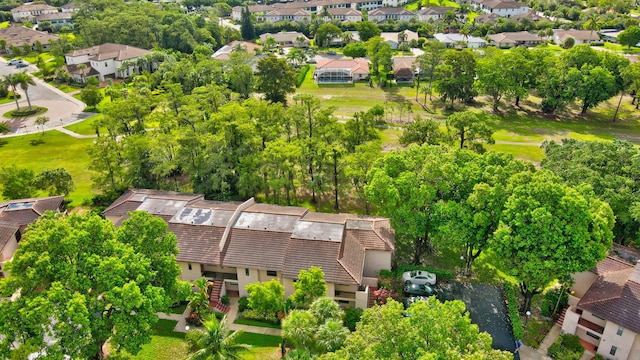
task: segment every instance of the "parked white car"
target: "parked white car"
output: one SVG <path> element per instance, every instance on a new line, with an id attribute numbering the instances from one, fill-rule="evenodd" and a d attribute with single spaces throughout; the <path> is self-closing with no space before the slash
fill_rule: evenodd
<path id="1" fill-rule="evenodd" d="M 402 273 L 402 280 L 406 283 L 417 284 L 436 285 L 436 275 L 432 273 L 426 271 L 418 270 L 410 271 Z"/>

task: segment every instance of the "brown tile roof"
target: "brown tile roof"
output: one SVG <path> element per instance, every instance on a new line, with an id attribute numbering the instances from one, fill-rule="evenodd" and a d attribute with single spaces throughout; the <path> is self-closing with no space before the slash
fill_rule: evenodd
<path id="1" fill-rule="evenodd" d="M 379 235 L 372 231 L 351 229 L 347 229 L 345 232 L 345 236 L 350 236 L 358 240 L 359 242 L 365 249 L 372 250 L 393 251 L 393 248 L 382 239 Z"/>
<path id="2" fill-rule="evenodd" d="M 307 212 L 302 219 L 303 220 L 315 222 L 331 223 L 340 224 L 344 224 L 348 218 L 356 217 L 354 215 L 341 213 L 339 214 L 324 213 L 312 212 Z"/>
<path id="3" fill-rule="evenodd" d="M 204 199 L 203 195 L 170 191 L 143 189 L 129 189 L 104 210 L 102 214 L 106 216 L 111 216 L 126 215 L 127 212 L 137 209 L 145 199 L 159 199 L 181 201 L 185 201 L 189 203 L 196 202 Z M 131 205 L 126 205 L 121 209 L 116 209 L 126 202 L 131 202 Z M 133 206 L 137 203 L 137 206 Z"/>
<path id="4" fill-rule="evenodd" d="M 630 329 L 636 333 L 640 333 L 640 282 L 640 264 L 634 266 L 615 260 L 617 259 L 607 258 L 602 262 L 606 263 L 601 266 L 599 271 L 603 272 L 594 282 L 577 304 L 577 307 L 591 312 L 598 316 Z M 616 269 L 626 264 L 626 268 L 616 270 Z"/>
<path id="5" fill-rule="evenodd" d="M 604 275 L 609 273 L 623 270 L 627 270 L 634 267 L 632 265 L 619 259 L 609 256 L 603 260 L 598 263 L 595 267 L 589 270 L 589 271 L 598 275 Z"/>
<path id="6" fill-rule="evenodd" d="M 384 15 L 394 14 L 401 15 L 414 15 L 414 13 L 402 7 L 380 7 L 369 11 L 369 16 Z"/>
<path id="7" fill-rule="evenodd" d="M 45 211 L 50 210 L 55 211 L 61 208 L 64 200 L 64 196 L 51 196 L 53 197 L 21 199 L 13 200 L 1 204 L 0 209 L 0 221 L 16 224 L 20 226 L 24 226 L 29 224 L 38 219 Z M 14 206 L 19 206 L 19 204 L 31 204 L 21 208 L 10 209 Z"/>
<path id="8" fill-rule="evenodd" d="M 235 211 L 241 203 L 233 201 L 227 202 L 220 201 L 204 200 L 199 200 L 189 204 L 189 207 L 195 208 L 199 208 L 217 210 L 226 210 Z"/>
<path id="9" fill-rule="evenodd" d="M 361 15 L 361 11 L 355 9 L 348 7 L 350 8 L 329 8 L 328 11 L 331 15 Z"/>
<path id="10" fill-rule="evenodd" d="M 90 76 L 98 75 L 99 73 L 97 70 L 92 67 L 91 66 L 89 62 L 85 63 L 82 63 L 85 65 L 84 68 L 79 67 L 80 64 L 69 64 L 65 65 L 66 71 L 70 74 L 75 74 L 87 77 Z"/>
<path id="11" fill-rule="evenodd" d="M 526 41 L 542 41 L 542 39 L 537 35 L 531 33 L 527 31 L 522 31 L 518 32 L 505 32 L 496 34 L 488 35 L 486 36 L 490 39 L 499 43 L 509 42 Z"/>
<path id="12" fill-rule="evenodd" d="M 290 206 L 283 206 L 257 203 L 250 206 L 242 212 L 260 213 L 281 215 L 302 216 L 309 211 L 307 208 Z"/>
<path id="13" fill-rule="evenodd" d="M 600 37 L 596 31 L 586 30 L 564 30 L 558 29 L 554 31 L 562 42 L 568 37 L 571 37 L 577 40 L 584 41 L 599 41 Z"/>
<path id="14" fill-rule="evenodd" d="M 230 232 L 223 255 L 223 265 L 228 266 L 252 268 L 264 270 L 278 270 L 283 268 L 284 261 L 290 234 L 286 232 L 279 232 L 233 228 Z"/>
<path id="15" fill-rule="evenodd" d="M 347 59 L 343 60 L 339 59 L 326 59 L 319 61 L 316 70 L 329 69 L 351 69 L 351 73 L 356 74 L 369 74 L 369 65 L 367 60 L 362 58 L 356 58 L 351 60 Z"/>
<path id="16" fill-rule="evenodd" d="M 19 229 L 19 225 L 7 222 L 0 221 L 0 253 L 1 255 L 4 248 L 10 239 L 14 237 L 16 233 Z"/>
<path id="17" fill-rule="evenodd" d="M 365 255 L 365 251 L 366 249 L 357 237 L 357 235 L 352 232 L 345 232 L 340 251 L 339 260 L 340 264 L 345 268 L 353 279 L 359 284 L 362 280 L 362 276 L 364 267 Z"/>
<path id="18" fill-rule="evenodd" d="M 54 20 L 71 20 L 72 16 L 72 13 L 68 12 L 60 12 L 56 13 L 53 13 L 40 15 L 35 18 L 38 22 Z"/>
<path id="19" fill-rule="evenodd" d="M 315 266 L 321 267 L 325 275 L 325 280 L 331 282 L 342 284 L 356 284 L 358 283 L 345 269 L 339 262 L 338 258 L 340 251 L 341 243 L 333 241 L 291 239 L 287 250 L 282 275 L 287 278 L 297 279 L 298 274 L 300 270 Z"/>
<path id="20" fill-rule="evenodd" d="M 213 226 L 205 226 L 185 224 L 169 223 L 169 231 L 173 232 L 178 237 L 178 248 L 180 251 L 177 257 L 177 261 L 188 262 L 192 262 L 201 264 L 220 265 L 221 261 L 219 249 L 219 242 L 226 228 Z"/>
<path id="21" fill-rule="evenodd" d="M 501 16 L 494 13 L 486 13 L 488 14 L 483 14 L 476 17 L 472 20 L 476 23 L 483 24 L 489 22 L 493 22 L 500 18 L 501 18 Z"/>
<path id="22" fill-rule="evenodd" d="M 421 8 L 418 12 L 419 15 L 443 15 L 448 11 L 455 11 L 455 8 L 451 7 L 430 6 L 432 7 L 427 7 Z"/>
<path id="23" fill-rule="evenodd" d="M 278 8 L 272 10 L 265 14 L 265 17 L 274 16 L 311 16 L 311 12 L 308 11 L 303 9 L 291 8 Z"/>
<path id="24" fill-rule="evenodd" d="M 12 9 L 11 10 L 12 13 L 24 12 L 33 11 L 41 11 L 46 10 L 53 11 L 57 11 L 57 8 L 49 5 L 47 4 L 25 4 Z"/>
<path id="25" fill-rule="evenodd" d="M 6 43 L 7 48 L 10 46 L 21 46 L 25 44 L 28 44 L 32 46 L 39 42 L 43 45 L 48 45 L 51 41 L 60 39 L 59 37 L 48 33 L 35 30 L 21 26 L 14 25 L 6 28 L 0 29 L 0 39 L 6 40 L 7 44 Z"/>
<path id="26" fill-rule="evenodd" d="M 111 43 L 107 43 L 99 45 L 88 48 L 73 51 L 64 55 L 74 57 L 86 55 L 89 55 L 91 60 L 95 60 L 98 61 L 108 59 L 114 59 L 120 61 L 133 59 L 151 53 L 151 51 L 131 46 Z"/>
<path id="27" fill-rule="evenodd" d="M 411 57 L 397 56 L 393 58 L 393 69 L 397 76 L 400 73 L 405 73 L 412 76 L 415 62 L 416 62 L 416 57 Z"/>

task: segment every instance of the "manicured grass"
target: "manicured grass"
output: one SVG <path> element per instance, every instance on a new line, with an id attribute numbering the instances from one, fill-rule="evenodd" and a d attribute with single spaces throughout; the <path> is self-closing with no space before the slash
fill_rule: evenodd
<path id="1" fill-rule="evenodd" d="M 141 351 L 135 356 L 129 354 L 125 352 L 121 354 L 113 354 L 108 358 L 120 360 L 136 359 L 143 360 L 165 360 L 184 359 L 188 353 L 188 344 L 184 339 L 185 333 L 174 332 L 173 330 L 177 322 L 176 321 L 160 319 L 153 329 L 155 334 L 153 335 L 150 343 L 143 345 Z"/>
<path id="2" fill-rule="evenodd" d="M 186 302 L 183 302 L 178 306 L 170 308 L 170 313 L 173 314 L 183 314 L 186 309 L 188 302 L 184 301 Z"/>
<path id="3" fill-rule="evenodd" d="M 8 21 L 3 21 L 5 22 L 0 22 L 0 28 L 6 28 L 10 26 L 10 22 Z"/>
<path id="4" fill-rule="evenodd" d="M 90 167 L 90 159 L 86 148 L 92 144 L 93 139 L 77 139 L 56 131 L 47 131 L 44 135 L 40 133 L 0 139 L 0 157 L 2 161 L 2 166 L 17 166 L 31 169 L 36 173 L 44 169 L 50 169 L 58 167 L 64 168 L 71 174 L 77 189 L 68 196 L 72 201 L 71 206 L 80 206 L 85 201 L 90 200 L 93 195 Z"/>
<path id="5" fill-rule="evenodd" d="M 523 340 L 526 345 L 536 348 L 539 348 L 540 344 L 553 325 L 553 322 L 543 320 L 531 317 L 526 321 L 523 318 L 523 324 L 526 322 L 526 328 L 524 332 L 524 338 Z"/>
<path id="6" fill-rule="evenodd" d="M 81 90 L 82 88 L 78 86 L 74 86 L 64 83 L 59 84 L 55 82 L 49 82 L 49 84 L 53 86 L 66 93 L 68 93 Z"/>
<path id="7" fill-rule="evenodd" d="M 278 324 L 275 324 L 267 322 L 249 319 L 247 319 L 240 317 L 233 322 L 236 324 L 263 327 L 270 328 L 279 329 L 282 327 Z"/>
<path id="8" fill-rule="evenodd" d="M 96 135 L 95 122 L 100 120 L 103 115 L 97 114 L 80 122 L 71 125 L 65 126 L 65 129 L 69 130 L 82 135 Z M 106 134 L 107 128 L 103 126 L 99 128 L 100 134 Z"/>
<path id="9" fill-rule="evenodd" d="M 604 44 L 604 48 L 614 51 L 626 54 L 639 54 L 640 52 L 640 48 L 633 46 L 629 48 L 620 44 L 605 42 Z"/>
<path id="10" fill-rule="evenodd" d="M 7 97 L 3 98 L 0 99 L 0 104 L 4 104 L 12 102 L 15 102 L 12 91 Z M 18 101 L 21 97 L 19 94 L 17 97 Z"/>
<path id="11" fill-rule="evenodd" d="M 246 360 L 271 360 L 280 359 L 280 348 L 281 338 L 277 336 L 259 334 L 244 332 L 238 338 L 239 342 L 251 345 L 252 347 L 251 351 L 242 354 L 242 358 Z"/>

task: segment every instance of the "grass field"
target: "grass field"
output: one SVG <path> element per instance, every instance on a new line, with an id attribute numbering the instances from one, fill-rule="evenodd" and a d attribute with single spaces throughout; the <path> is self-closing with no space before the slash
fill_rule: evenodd
<path id="1" fill-rule="evenodd" d="M 23 136 L 0 139 L 0 156 L 2 160 L 2 166 L 10 166 L 15 165 L 19 167 L 30 168 L 36 173 L 44 169 L 50 169 L 60 167 L 65 168 L 72 176 L 75 182 L 76 190 L 70 194 L 71 206 L 80 206 L 85 200 L 89 200 L 94 194 L 91 188 L 91 175 L 89 171 L 90 159 L 86 149 L 92 142 L 92 139 L 77 139 L 56 131 L 48 131 L 43 134 L 32 134 Z"/>
<path id="2" fill-rule="evenodd" d="M 69 130 L 82 135 L 95 135 L 96 131 L 94 122 L 100 120 L 103 115 L 97 114 L 93 116 L 86 119 L 82 121 L 71 125 L 65 126 L 65 129 Z M 105 134 L 107 131 L 106 127 L 100 127 L 99 130 L 101 134 Z"/>

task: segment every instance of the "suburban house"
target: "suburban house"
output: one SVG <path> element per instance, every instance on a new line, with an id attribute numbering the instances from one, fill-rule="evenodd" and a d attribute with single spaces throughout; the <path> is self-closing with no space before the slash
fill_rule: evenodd
<path id="1" fill-rule="evenodd" d="M 72 29 L 75 27 L 72 21 L 72 12 L 58 12 L 54 13 L 40 15 L 35 18 L 37 24 L 40 28 L 43 23 L 48 23 L 51 29 L 57 30 L 63 26 L 67 26 Z"/>
<path id="2" fill-rule="evenodd" d="M 376 22 L 378 23 L 390 20 L 405 21 L 409 21 L 417 16 L 416 14 L 408 10 L 401 7 L 381 7 L 373 10 L 369 11 L 368 16 L 369 21 Z"/>
<path id="3" fill-rule="evenodd" d="M 362 14 L 359 10 L 351 8 L 329 8 L 328 11 L 331 17 L 325 17 L 324 19 L 325 21 L 336 20 L 354 22 L 360 22 L 362 19 Z"/>
<path id="4" fill-rule="evenodd" d="M 138 73 L 138 69 L 135 65 L 126 66 L 126 62 L 132 62 L 144 55 L 152 53 L 151 51 L 126 45 L 109 43 L 78 50 L 65 54 L 65 58 L 67 70 L 76 82 L 86 82 L 86 77 L 95 76 L 102 82 L 107 78 L 125 78 L 135 73 Z"/>
<path id="5" fill-rule="evenodd" d="M 569 37 L 575 39 L 575 45 L 589 43 L 597 42 L 601 42 L 598 32 L 589 30 L 570 30 L 554 29 L 553 40 L 555 44 L 562 45 Z"/>
<path id="6" fill-rule="evenodd" d="M 605 359 L 618 360 L 640 360 L 640 263 L 638 257 L 634 257 L 635 265 L 615 255 L 610 255 L 589 271 L 572 275 L 574 282 L 569 300 L 569 306 L 561 319 L 563 333 L 576 334 L 587 350 L 602 355 Z"/>
<path id="7" fill-rule="evenodd" d="M 361 81 L 366 80 L 370 72 L 368 61 L 362 58 L 356 58 L 352 59 L 326 59 L 318 62 L 316 69 L 313 74 L 316 84 L 351 84 L 357 81 Z"/>
<path id="8" fill-rule="evenodd" d="M 400 44 L 400 34 L 403 33 L 406 38 L 404 41 L 409 42 L 413 40 L 417 41 L 419 37 L 417 33 L 410 30 L 405 30 L 400 32 L 383 32 L 379 35 L 391 46 L 392 49 L 397 49 Z"/>
<path id="9" fill-rule="evenodd" d="M 532 20 L 530 21 L 536 22 L 542 19 L 546 19 L 544 18 L 546 17 L 538 15 L 538 13 L 534 10 L 530 9 L 528 12 L 520 15 L 512 16 L 511 18 L 517 21 L 519 21 L 525 19 Z"/>
<path id="10" fill-rule="evenodd" d="M 480 10 L 486 13 L 491 13 L 507 18 L 528 13 L 529 9 L 526 5 L 510 0 L 471 0 L 470 5 L 476 9 Z"/>
<path id="11" fill-rule="evenodd" d="M 274 9 L 266 13 L 264 17 L 266 22 L 275 23 L 281 21 L 296 21 L 294 22 L 311 21 L 311 12 L 303 9 L 291 9 L 281 8 L 279 9 Z"/>
<path id="12" fill-rule="evenodd" d="M 465 36 L 461 34 L 457 33 L 438 33 L 434 34 L 434 38 L 438 41 L 444 43 L 447 47 L 452 48 L 478 48 L 486 46 L 486 41 L 478 37 L 472 36 Z"/>
<path id="13" fill-rule="evenodd" d="M 61 11 L 65 13 L 71 13 L 75 12 L 79 10 L 79 7 L 77 3 L 71 2 L 70 3 L 60 6 Z"/>
<path id="14" fill-rule="evenodd" d="M 502 18 L 500 15 L 493 13 L 485 13 L 483 14 L 478 16 L 473 19 L 474 23 L 479 24 L 483 24 L 495 22 L 499 19 Z"/>
<path id="15" fill-rule="evenodd" d="M 238 41 L 236 40 L 222 47 L 215 52 L 212 56 L 213 59 L 220 60 L 229 60 L 232 53 L 236 51 L 245 51 L 251 55 L 255 55 L 262 51 L 262 46 L 258 45 L 254 43 L 243 41 Z"/>
<path id="16" fill-rule="evenodd" d="M 252 198 L 244 202 L 225 202 L 204 200 L 203 195 L 151 190 L 132 189 L 126 192 L 103 212 L 104 216 L 118 226 L 127 218 L 130 211 L 141 210 L 162 218 L 168 223 L 169 230 L 177 235 L 179 252 L 177 259 L 182 270 L 181 280 L 192 281 L 204 277 L 214 281 L 213 294 L 235 296 L 247 296 L 245 286 L 250 283 L 277 280 L 283 284 L 287 295 L 291 294 L 299 271 L 314 266 L 321 267 L 325 275 L 328 295 L 345 307 L 353 306 L 364 308 L 368 307 L 369 289 L 377 286 L 377 276 L 380 270 L 389 269 L 394 248 L 394 234 L 388 219 L 380 217 L 339 214 L 314 213 L 303 207 L 281 206 L 255 203 Z"/>
<path id="17" fill-rule="evenodd" d="M 0 278 L 8 275 L 3 272 L 3 265 L 12 259 L 20 241 L 28 226 L 34 222 L 48 210 L 56 212 L 63 210 L 64 200 L 64 196 L 53 196 L 50 197 L 13 200 L 5 202 L 0 202 Z"/>
<path id="18" fill-rule="evenodd" d="M 6 42 L 5 51 L 9 51 L 12 46 L 18 47 L 22 47 L 26 44 L 30 46 L 32 50 L 38 50 L 38 47 L 42 47 L 42 49 L 49 49 L 51 42 L 59 39 L 59 37 L 55 35 L 25 27 L 16 25 L 0 29 L 0 39 L 4 39 Z"/>
<path id="19" fill-rule="evenodd" d="M 509 32 L 487 35 L 491 45 L 501 48 L 509 48 L 519 46 L 527 46 L 529 47 L 539 45 L 543 41 L 542 38 L 535 34 L 525 31 L 519 32 Z"/>
<path id="20" fill-rule="evenodd" d="M 409 0 L 312 0 L 308 1 L 276 2 L 270 5 L 248 5 L 249 13 L 257 15 L 256 20 L 260 22 L 266 20 L 265 15 L 275 9 L 297 9 L 304 10 L 317 15 L 322 14 L 325 9 L 349 9 L 360 10 L 364 9 L 368 11 L 384 7 L 399 7 L 407 3 Z M 232 18 L 237 21 L 241 20 L 241 15 L 243 7 L 237 6 L 232 8 Z"/>
<path id="21" fill-rule="evenodd" d="M 274 7 L 267 5 L 258 4 L 256 5 L 252 5 L 246 6 L 251 14 L 256 16 L 256 21 L 261 22 L 265 21 L 264 15 L 274 9 Z M 232 13 L 231 15 L 233 20 L 237 21 L 241 21 L 242 17 L 242 12 L 245 6 L 236 6 L 232 8 Z"/>
<path id="22" fill-rule="evenodd" d="M 416 70 L 416 57 L 408 56 L 407 57 L 401 56 L 397 56 L 393 58 L 393 65 L 394 75 L 396 83 L 413 83 Z"/>
<path id="23" fill-rule="evenodd" d="M 12 15 L 15 22 L 22 22 L 26 20 L 31 20 L 40 15 L 58 13 L 58 8 L 45 4 L 36 4 L 32 3 L 30 4 L 25 4 L 12 9 L 11 10 Z"/>
<path id="24" fill-rule="evenodd" d="M 434 7 L 423 7 L 417 12 L 417 16 L 418 20 L 422 22 L 433 21 L 441 20 L 443 18 L 447 11 L 455 11 L 455 9 L 451 7 L 432 6 Z"/>
<path id="25" fill-rule="evenodd" d="M 305 35 L 299 32 L 281 32 L 273 34 L 267 33 L 260 35 L 260 42 L 264 45 L 266 41 L 269 37 L 273 38 L 280 46 L 287 47 L 309 47 L 310 41 Z"/>

